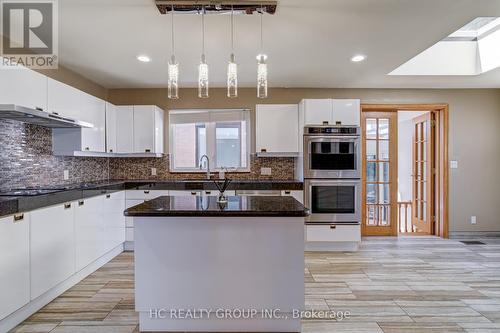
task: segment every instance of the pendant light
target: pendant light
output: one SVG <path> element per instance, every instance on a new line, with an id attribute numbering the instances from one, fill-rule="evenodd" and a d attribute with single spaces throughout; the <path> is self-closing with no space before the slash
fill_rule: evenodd
<path id="1" fill-rule="evenodd" d="M 202 7 L 202 14 L 201 18 L 202 24 L 202 52 L 201 59 L 200 63 L 198 67 L 198 98 L 209 98 L 209 89 L 208 64 L 206 63 L 205 50 L 205 7 Z"/>
<path id="2" fill-rule="evenodd" d="M 266 59 L 267 61 L 267 55 L 263 53 L 263 8 L 261 5 L 260 16 L 260 33 L 261 51 L 259 55 L 257 55 L 257 60 L 258 64 L 257 71 L 257 98 L 268 98 L 268 86 L 267 73 L 268 75 Z"/>
<path id="3" fill-rule="evenodd" d="M 175 59 L 174 38 L 174 8 L 172 4 L 171 13 L 171 48 L 172 52 L 170 60 L 168 64 L 168 99 L 178 99 L 178 84 L 179 68 L 178 64 Z"/>
<path id="4" fill-rule="evenodd" d="M 237 97 L 237 65 L 235 61 L 234 48 L 234 13 L 232 5 L 231 8 L 231 17 L 230 15 L 231 23 L 231 53 L 228 65 L 227 72 L 227 97 L 232 98 Z"/>

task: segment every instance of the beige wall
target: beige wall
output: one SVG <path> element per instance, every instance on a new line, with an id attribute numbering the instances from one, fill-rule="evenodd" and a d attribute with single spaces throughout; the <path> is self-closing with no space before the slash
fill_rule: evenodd
<path id="1" fill-rule="evenodd" d="M 254 89 L 240 89 L 238 99 L 228 99 L 225 95 L 225 89 L 212 89 L 210 99 L 197 99 L 196 89 L 180 89 L 180 100 L 168 101 L 165 89 L 132 89 L 112 90 L 108 92 L 110 102 L 117 104 L 155 104 L 166 110 L 188 108 L 251 108 L 253 121 L 255 105 L 259 103 L 297 103 L 303 98 L 360 98 L 363 103 L 448 103 L 450 107 L 450 140 L 449 153 L 450 160 L 457 160 L 460 168 L 450 170 L 450 231 L 500 231 L 500 178 L 497 171 L 500 165 L 500 90 L 494 89 L 461 90 L 391 89 L 280 89 L 270 89 L 268 100 L 260 100 L 256 98 Z M 471 225 L 469 219 L 471 215 L 477 215 L 477 225 Z M 254 147 L 254 135 L 252 135 Z"/>

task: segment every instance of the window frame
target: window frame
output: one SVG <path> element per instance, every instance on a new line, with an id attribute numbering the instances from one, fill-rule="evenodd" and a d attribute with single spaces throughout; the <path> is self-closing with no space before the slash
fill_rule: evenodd
<path id="1" fill-rule="evenodd" d="M 224 169 L 231 172 L 248 173 L 251 171 L 251 122 L 250 109 L 177 109 L 173 110 L 169 110 L 169 171 L 172 173 L 206 173 L 205 164 L 201 170 L 199 166 L 192 168 L 185 168 L 175 167 L 174 145 L 175 145 L 173 126 L 176 124 L 171 122 L 171 115 L 175 114 L 190 113 L 194 114 L 198 113 L 203 114 L 203 117 L 210 116 L 210 114 L 220 112 L 241 112 L 243 119 L 238 119 L 219 121 L 217 119 L 205 121 L 193 122 L 195 125 L 195 138 L 196 142 L 195 153 L 195 158 L 198 158 L 199 152 L 198 141 L 198 128 L 203 126 L 206 130 L 206 143 L 207 141 L 206 154 L 210 160 L 210 171 L 215 173 L 222 170 L 217 167 L 217 145 L 216 134 L 217 124 L 221 124 L 226 123 L 230 124 L 239 123 L 240 149 L 240 165 L 243 157 L 243 148 L 245 148 L 246 166 L 237 168 L 231 167 L 224 167 Z M 242 138 L 244 132 L 246 137 Z M 196 160 L 196 165 L 200 162 Z M 244 127 L 245 131 L 243 132 Z"/>

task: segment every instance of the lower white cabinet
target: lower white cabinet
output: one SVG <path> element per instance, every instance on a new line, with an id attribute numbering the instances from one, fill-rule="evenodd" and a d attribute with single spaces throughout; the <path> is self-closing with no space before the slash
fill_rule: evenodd
<path id="1" fill-rule="evenodd" d="M 107 252 L 111 250 L 118 245 L 123 243 L 125 240 L 125 218 L 124 214 L 125 206 L 125 192 L 121 191 L 105 195 L 103 207 L 104 228 L 105 242 L 104 251 Z"/>
<path id="2" fill-rule="evenodd" d="M 74 217 L 74 203 L 68 203 L 37 210 L 31 212 L 30 231 L 31 235 L 30 246 L 31 293 L 32 300 L 46 292 L 75 273 L 75 240 Z"/>
<path id="3" fill-rule="evenodd" d="M 79 271 L 99 257 L 104 251 L 104 239 L 103 226 L 104 220 L 102 215 L 103 209 L 103 201 L 102 196 L 98 196 L 78 201 L 75 206 L 75 224 L 76 246 L 76 270 Z"/>
<path id="4" fill-rule="evenodd" d="M 30 287 L 29 232 L 30 214 L 26 213 L 5 217 L 0 219 L 0 320 L 9 315 L 26 304 L 30 302 Z"/>
<path id="5" fill-rule="evenodd" d="M 306 238 L 307 242 L 361 242 L 361 234 L 360 225 L 306 225 Z"/>

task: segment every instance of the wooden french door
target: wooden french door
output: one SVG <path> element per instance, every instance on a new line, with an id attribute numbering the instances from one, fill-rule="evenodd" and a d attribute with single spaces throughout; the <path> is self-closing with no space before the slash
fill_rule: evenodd
<path id="1" fill-rule="evenodd" d="M 362 166 L 363 177 L 362 188 L 362 204 L 364 208 L 362 216 L 362 233 L 367 236 L 386 235 L 397 235 L 397 157 L 397 112 L 362 112 L 362 147 L 363 151 Z"/>
<path id="2" fill-rule="evenodd" d="M 433 149 L 434 145 L 433 143 L 434 137 L 432 121 L 433 113 L 429 112 L 413 119 L 413 124 L 414 128 L 413 135 L 413 176 L 412 223 L 416 228 L 418 233 L 423 233 L 430 234 L 433 229 L 433 212 L 434 200 L 433 196 L 434 180 Z"/>

